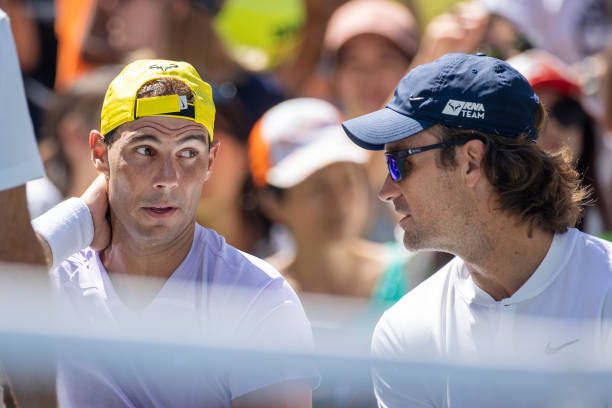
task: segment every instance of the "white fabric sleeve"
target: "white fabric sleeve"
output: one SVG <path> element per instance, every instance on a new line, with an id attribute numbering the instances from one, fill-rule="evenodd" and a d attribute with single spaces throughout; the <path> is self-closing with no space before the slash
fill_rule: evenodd
<path id="1" fill-rule="evenodd" d="M 0 9 L 0 190 L 6 190 L 23 184 L 28 181 L 43 177 L 44 173 L 42 162 L 37 149 L 34 133 L 27 105 L 15 47 L 8 17 L 4 12 Z"/>
<path id="2" fill-rule="evenodd" d="M 230 364 L 229 377 L 229 386 L 232 400 L 268 386 L 288 381 L 299 380 L 305 383 L 312 389 L 318 388 L 320 381 L 319 373 L 313 362 L 296 361 L 286 357 L 284 353 L 308 353 L 313 351 L 314 347 L 311 327 L 300 302 L 295 293 L 283 279 L 279 278 L 263 290 L 244 318 L 240 328 L 240 338 L 245 349 L 267 351 L 271 353 L 270 358 L 263 362 L 247 365 L 241 360 L 238 365 Z"/>
<path id="3" fill-rule="evenodd" d="M 47 241 L 51 250 L 53 260 L 52 269 L 56 267 L 71 255 L 85 248 L 90 245 L 93 239 L 94 231 L 93 220 L 87 206 L 83 200 L 79 198 L 70 198 L 56 206 L 44 214 L 37 218 L 32 223 L 33 229 Z"/>

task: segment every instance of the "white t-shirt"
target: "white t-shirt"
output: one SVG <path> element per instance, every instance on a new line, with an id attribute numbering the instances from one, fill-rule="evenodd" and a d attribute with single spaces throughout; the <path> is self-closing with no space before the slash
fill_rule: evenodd
<path id="1" fill-rule="evenodd" d="M 144 319 L 160 316 L 172 316 L 190 324 L 196 333 L 200 333 L 207 344 L 273 351 L 288 350 L 307 352 L 313 349 L 311 328 L 296 294 L 278 272 L 262 260 L 241 252 L 230 246 L 214 231 L 196 225 L 193 244 L 187 256 L 167 281 L 150 305 L 138 313 L 128 309 L 117 295 L 107 272 L 95 251 L 86 249 L 72 256 L 52 271 L 52 280 L 62 302 L 86 329 L 97 330 L 101 327 L 121 327 L 126 316 Z M 302 379 L 314 388 L 318 383 L 318 374 L 312 366 L 286 365 L 263 367 L 229 361 L 219 370 L 208 367 L 194 367 L 179 358 L 165 355 L 147 357 L 161 360 L 168 369 L 160 372 L 144 369 L 145 363 L 137 358 L 120 363 L 107 363 L 103 354 L 92 356 L 76 348 L 60 355 L 58 371 L 58 398 L 62 407 L 230 407 L 233 399 L 270 385 L 289 380 Z"/>
<path id="2" fill-rule="evenodd" d="M 457 257 L 431 277 L 405 296 L 384 314 L 374 331 L 372 349 L 376 356 L 408 359 L 412 361 L 435 362 L 459 361 L 495 365 L 496 358 L 508 364 L 514 362 L 518 369 L 524 369 L 532 362 L 549 368 L 567 361 L 590 363 L 601 357 L 602 347 L 610 346 L 612 310 L 612 244 L 571 228 L 566 234 L 556 234 L 547 255 L 531 277 L 510 297 L 497 302 L 473 282 L 464 262 Z M 568 397 L 557 389 L 513 390 L 509 380 L 489 383 L 480 378 L 478 384 L 468 382 L 469 373 L 441 373 L 420 376 L 391 366 L 381 366 L 373 372 L 375 390 L 380 407 L 390 408 L 427 407 L 605 406 L 603 396 L 595 394 L 576 396 L 589 398 L 587 405 L 555 400 Z M 548 319 L 564 319 L 561 324 L 546 326 Z"/>
<path id="3" fill-rule="evenodd" d="M 26 102 L 22 79 L 8 17 L 4 12 L 0 9 L 0 190 L 6 190 L 44 176 L 43 166 L 37 148 L 33 129 Z"/>

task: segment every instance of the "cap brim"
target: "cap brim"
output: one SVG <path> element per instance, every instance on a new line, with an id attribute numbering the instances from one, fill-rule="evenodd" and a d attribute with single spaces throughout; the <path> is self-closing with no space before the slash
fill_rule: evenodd
<path id="1" fill-rule="evenodd" d="M 417 120 L 401 114 L 389 108 L 386 107 L 377 111 L 343 122 L 342 126 L 346 133 L 352 141 L 364 149 L 373 150 L 383 150 L 386 143 L 391 143 L 409 137 L 434 125 L 435 123 L 421 120 Z"/>
<path id="2" fill-rule="evenodd" d="M 347 140 L 337 125 L 327 131 L 321 131 L 319 138 L 316 142 L 311 143 L 306 147 L 301 148 L 286 157 L 269 170 L 266 178 L 268 184 L 280 188 L 290 188 L 300 183 L 319 170 L 332 164 L 345 162 L 362 164 L 367 162 L 369 155 L 364 151 L 356 147 Z"/>

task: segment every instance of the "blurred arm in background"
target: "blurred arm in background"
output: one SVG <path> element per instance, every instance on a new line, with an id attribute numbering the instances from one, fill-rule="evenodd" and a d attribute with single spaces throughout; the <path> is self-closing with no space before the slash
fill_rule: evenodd
<path id="1" fill-rule="evenodd" d="M 0 97 L 4 106 L 0 113 L 0 200 L 3 210 L 0 214 L 0 230 L 3 234 L 0 238 L 0 261 L 9 262 L 21 262 L 39 265 L 46 264 L 45 255 L 30 224 L 26 199 L 25 182 L 42 177 L 44 173 L 41 161 L 37 150 L 33 131 L 26 104 L 17 55 L 8 16 L 0 9 L 0 60 L 4 62 L 0 68 Z"/>

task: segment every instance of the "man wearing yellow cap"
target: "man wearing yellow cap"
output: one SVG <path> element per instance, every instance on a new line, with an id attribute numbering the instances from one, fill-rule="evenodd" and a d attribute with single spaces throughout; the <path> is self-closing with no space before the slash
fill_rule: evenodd
<path id="1" fill-rule="evenodd" d="M 71 256 L 59 265 L 62 255 L 55 258 L 52 277 L 60 298 L 77 317 L 78 325 L 89 325 L 93 331 L 103 327 L 120 327 L 136 315 L 141 320 L 161 313 L 191 325 L 190 335 L 210 344 L 251 349 L 277 349 L 309 350 L 312 346 L 310 327 L 295 293 L 275 270 L 264 262 L 230 246 L 217 234 L 196 224 L 195 213 L 203 184 L 210 175 L 219 146 L 213 136 L 215 110 L 210 87 L 188 63 L 159 60 L 140 60 L 128 65 L 109 85 L 101 114 L 101 129 L 90 133 L 91 154 L 95 166 L 104 176 L 108 189 L 108 220 L 112 232 L 109 245 L 99 252 L 90 247 Z M 61 407 L 311 407 L 311 391 L 319 379 L 313 368 L 274 364 L 264 367 L 232 361 L 220 366 L 194 366 L 168 356 L 155 356 L 169 365 L 166 373 L 145 371 L 137 359 L 109 364 L 101 357 L 76 351 L 59 357 L 58 394 Z M 58 251 L 53 249 L 55 239 L 47 237 L 55 257 Z M 133 276 L 152 278 L 145 281 L 128 279 Z M 44 236 L 46 226 L 36 228 Z"/>

